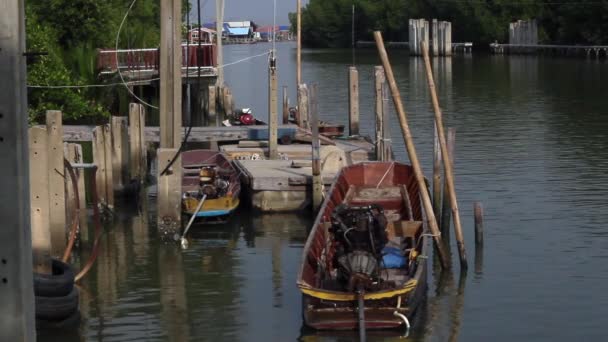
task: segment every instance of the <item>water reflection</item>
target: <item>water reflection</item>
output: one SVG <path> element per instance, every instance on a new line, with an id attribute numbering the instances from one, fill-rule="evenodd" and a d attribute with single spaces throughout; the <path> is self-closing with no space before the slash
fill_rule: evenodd
<path id="1" fill-rule="evenodd" d="M 559 330 L 559 339 L 604 339 L 604 322 L 599 318 L 608 315 L 608 294 L 603 290 L 608 273 L 604 264 L 608 254 L 608 172 L 608 99 L 605 95 L 608 63 L 581 60 L 476 55 L 433 60 L 446 125 L 457 129 L 455 174 L 466 244 L 472 254 L 474 245 L 472 201 L 483 201 L 486 215 L 485 249 L 476 254 L 468 278 L 445 273 L 441 278 L 430 264 L 428 300 L 418 316 L 409 340 L 551 340 Z M 69 332 L 64 341 L 114 341 L 135 340 L 158 341 L 198 340 L 351 341 L 357 334 L 316 333 L 302 329 L 301 298 L 295 283 L 307 229 L 312 223 L 311 214 L 258 216 L 243 209 L 226 225 L 194 227 L 190 235 L 190 248 L 182 252 L 177 244 L 161 244 L 157 238 L 154 207 L 148 208 L 119 216 L 115 224 L 105 228 L 99 260 L 82 284 L 81 307 L 83 318 L 79 333 Z M 432 164 L 432 113 L 421 60 L 409 57 L 402 51 L 390 51 L 423 167 L 428 173 Z M 304 55 L 304 80 L 320 82 L 320 107 L 324 120 L 347 123 L 346 80 L 350 51 L 306 51 Z M 266 80 L 266 60 L 262 59 L 226 68 L 227 79 L 240 106 L 250 104 L 257 113 L 265 113 L 266 89 L 243 81 L 243 74 Z M 361 99 L 361 126 L 363 133 L 373 133 L 373 66 L 379 63 L 374 49 L 358 51 Z M 292 44 L 279 44 L 279 83 L 290 86 L 290 97 L 295 100 Z M 265 51 L 269 47 L 261 43 L 256 46 L 229 46 L 227 63 Z M 393 116 L 391 132 L 397 159 L 406 160 L 398 125 Z M 393 331 L 369 340 L 399 339 L 401 331 Z M 89 252 L 86 243 L 80 250 L 80 260 L 86 260 Z M 40 335 L 40 341 L 55 341 L 55 334 Z"/>

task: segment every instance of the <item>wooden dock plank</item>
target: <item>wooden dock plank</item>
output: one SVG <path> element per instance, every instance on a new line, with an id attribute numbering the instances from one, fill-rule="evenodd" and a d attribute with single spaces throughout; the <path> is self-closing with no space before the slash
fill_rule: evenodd
<path id="1" fill-rule="evenodd" d="M 236 141 L 245 139 L 249 139 L 253 136 L 258 136 L 262 137 L 260 130 L 267 130 L 267 126 L 234 126 L 230 127 L 193 127 L 188 141 L 195 142 L 222 141 Z M 64 132 L 63 137 L 64 142 L 86 142 L 94 140 L 92 132 L 95 126 L 81 125 L 66 125 L 62 127 Z M 145 142 L 160 142 L 160 131 L 159 127 L 145 127 Z M 279 130 L 297 130 L 297 126 L 293 125 L 279 125 Z M 185 134 L 185 129 L 181 129 L 182 139 Z"/>

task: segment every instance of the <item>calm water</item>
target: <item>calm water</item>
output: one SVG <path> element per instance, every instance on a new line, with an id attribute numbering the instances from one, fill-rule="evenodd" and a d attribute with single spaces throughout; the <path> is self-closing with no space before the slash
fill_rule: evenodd
<path id="1" fill-rule="evenodd" d="M 448 125 L 457 129 L 456 160 L 456 181 L 471 270 L 467 276 L 447 274 L 440 278 L 431 272 L 429 298 L 410 339 L 435 341 L 540 340 L 604 339 L 608 308 L 608 171 L 608 63 L 582 60 L 474 55 L 434 61 L 440 98 Z M 317 335 L 301 328 L 300 299 L 295 282 L 302 248 L 312 216 L 278 215 L 254 216 L 242 211 L 226 226 L 201 227 L 193 232 L 187 252 L 158 242 L 152 204 L 144 203 L 141 215 L 122 214 L 104 236 L 102 254 L 83 284 L 81 306 L 84 318 L 79 331 L 69 333 L 60 340 L 115 341 L 291 341 L 299 338 L 305 341 L 352 340 L 356 335 Z M 391 56 L 425 172 L 429 174 L 431 162 L 432 115 L 422 61 L 393 50 Z M 304 51 L 304 81 L 319 83 L 321 116 L 331 121 L 347 123 L 347 66 L 351 63 L 349 50 Z M 232 88 L 238 106 L 251 107 L 260 118 L 266 117 L 267 60 L 263 57 L 226 68 L 226 81 Z M 357 56 L 361 82 L 361 126 L 364 133 L 373 134 L 372 68 L 378 61 L 374 50 L 363 50 Z M 474 266 L 472 204 L 476 199 L 485 203 L 486 237 L 483 258 Z M 280 85 L 289 85 L 293 102 L 295 47 L 290 44 L 278 44 Z M 271 45 L 227 46 L 226 63 L 265 51 Z M 392 118 L 394 143 L 398 159 L 407 161 L 396 120 Z M 54 341 L 59 337 L 47 333 L 41 341 Z M 376 339 L 399 338 L 399 331 Z"/>

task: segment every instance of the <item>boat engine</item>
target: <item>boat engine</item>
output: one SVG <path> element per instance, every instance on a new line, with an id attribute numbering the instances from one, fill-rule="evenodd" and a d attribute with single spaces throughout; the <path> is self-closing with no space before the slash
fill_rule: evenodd
<path id="1" fill-rule="evenodd" d="M 200 171 L 200 184 L 199 197 L 206 195 L 208 199 L 212 199 L 221 197 L 226 195 L 230 184 L 229 180 L 230 174 L 227 172 L 221 170 L 218 170 L 214 167 L 203 167 Z"/>
<path id="2" fill-rule="evenodd" d="M 382 258 L 381 252 L 388 240 L 385 230 L 387 225 L 387 220 L 381 206 L 374 204 L 367 206 L 349 206 L 341 203 L 332 214 L 332 225 L 329 231 L 333 233 L 336 244 L 336 252 L 334 256 L 334 263 L 337 269 L 337 279 L 346 290 L 351 291 L 362 287 L 367 290 L 372 290 L 377 282 Z"/>

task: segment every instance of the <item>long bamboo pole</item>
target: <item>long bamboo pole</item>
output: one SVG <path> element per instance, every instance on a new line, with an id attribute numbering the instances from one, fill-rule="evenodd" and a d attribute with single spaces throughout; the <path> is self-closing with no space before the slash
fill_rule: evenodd
<path id="1" fill-rule="evenodd" d="M 449 260 L 441 236 L 434 213 L 433 208 L 422 170 L 419 162 L 411 133 L 406 116 L 406 114 L 392 69 L 384 44 L 381 32 L 375 30 L 374 36 L 379 53 L 382 62 L 392 95 L 394 104 L 397 112 L 406 147 L 416 178 L 429 225 L 432 235 L 433 235 L 441 266 L 445 269 L 450 267 Z"/>
<path id="2" fill-rule="evenodd" d="M 450 158 L 446 140 L 441 108 L 440 109 L 438 98 L 431 67 L 427 44 L 423 41 L 421 45 L 426 71 L 430 91 L 434 110 L 436 124 L 442 155 L 444 161 L 445 174 L 448 193 L 451 205 L 455 232 L 459 254 L 461 267 L 463 270 L 468 268 L 465 248 L 456 195 L 454 184 L 453 171 L 452 164 L 449 162 Z"/>

